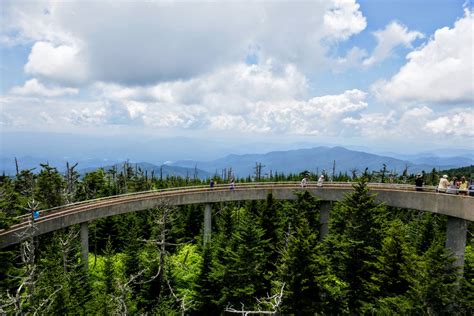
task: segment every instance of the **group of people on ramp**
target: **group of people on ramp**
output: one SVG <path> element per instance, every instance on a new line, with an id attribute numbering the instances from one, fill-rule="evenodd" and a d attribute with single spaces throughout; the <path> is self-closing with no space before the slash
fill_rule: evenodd
<path id="1" fill-rule="evenodd" d="M 321 175 L 318 180 L 317 182 L 317 186 L 322 187 L 325 180 L 325 176 L 323 175 Z M 301 188 L 305 188 L 308 183 L 308 180 L 306 176 L 301 180 L 300 185 Z"/>
<path id="2" fill-rule="evenodd" d="M 459 180 L 456 176 L 452 177 L 451 181 L 449 180 L 448 175 L 444 174 L 441 178 L 437 188 L 437 192 L 444 193 L 452 194 L 467 195 L 474 195 L 474 184 L 469 183 L 463 175 Z"/>

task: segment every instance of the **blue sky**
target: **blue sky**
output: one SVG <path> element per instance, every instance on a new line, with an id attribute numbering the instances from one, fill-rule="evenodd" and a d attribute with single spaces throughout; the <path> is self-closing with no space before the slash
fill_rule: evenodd
<path id="1" fill-rule="evenodd" d="M 308 142 L 341 145 L 356 145 L 407 152 L 439 147 L 473 148 L 474 124 L 473 14 L 471 2 L 447 0 L 375 0 L 259 1 L 186 2 L 176 1 L 119 2 L 115 1 L 1 1 L 0 42 L 0 132 L 4 135 L 11 132 L 46 132 L 107 135 L 152 135 L 156 137 L 184 136 L 232 142 Z"/>

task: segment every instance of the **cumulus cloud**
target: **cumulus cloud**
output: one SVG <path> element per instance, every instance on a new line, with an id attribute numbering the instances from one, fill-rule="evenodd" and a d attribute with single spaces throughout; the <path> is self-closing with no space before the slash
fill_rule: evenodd
<path id="1" fill-rule="evenodd" d="M 342 123 L 346 124 L 351 127 L 349 128 L 350 132 L 364 137 L 375 138 L 380 138 L 389 135 L 393 134 L 396 120 L 394 111 L 390 111 L 389 113 L 371 113 L 361 114 L 357 116 L 350 116 L 342 119 Z"/>
<path id="2" fill-rule="evenodd" d="M 474 137 L 474 109 L 457 109 L 449 113 L 438 117 L 425 123 L 424 128 L 427 131 L 437 135 L 454 136 L 470 137 Z"/>
<path id="3" fill-rule="evenodd" d="M 332 60 L 332 66 L 334 72 L 340 72 L 350 68 L 360 66 L 365 58 L 366 58 L 368 54 L 366 50 L 358 47 L 353 47 L 347 52 L 345 56 L 336 58 Z"/>
<path id="4" fill-rule="evenodd" d="M 73 108 L 64 117 L 68 122 L 74 125 L 80 125 L 84 126 L 93 125 L 102 125 L 107 124 L 108 118 L 108 114 L 106 108 L 103 106 L 93 107 L 85 107 L 78 109 Z"/>
<path id="5" fill-rule="evenodd" d="M 473 58 L 474 28 L 474 14 L 466 9 L 464 17 L 455 22 L 454 27 L 450 28 L 446 27 L 437 30 L 432 38 L 423 46 L 413 51 L 407 55 L 408 62 L 388 81 L 383 80 L 374 84 L 372 88 L 379 98 L 396 102 L 403 101 L 446 103 L 466 103 L 474 101 L 474 77 Z"/>
<path id="6" fill-rule="evenodd" d="M 37 96 L 52 97 L 56 97 L 64 95 L 71 95 L 78 94 L 79 90 L 75 88 L 61 87 L 54 86 L 50 87 L 47 87 L 40 82 L 36 79 L 27 80 L 23 86 L 17 86 L 12 88 L 11 91 L 12 94 L 27 96 Z"/>
<path id="7" fill-rule="evenodd" d="M 347 39 L 352 35 L 360 32 L 366 28 L 367 24 L 366 19 L 359 10 L 359 4 L 354 0 L 334 0 L 331 6 L 324 16 L 324 27 L 328 36 L 338 39 Z"/>
<path id="8" fill-rule="evenodd" d="M 64 45 L 55 46 L 48 42 L 44 42 L 40 41 L 35 43 L 28 58 L 28 61 L 24 68 L 26 73 L 40 76 L 68 84 L 73 83 L 79 83 L 83 82 L 87 79 L 88 67 L 87 63 L 84 61 L 79 49 L 77 47 Z"/>
<path id="9" fill-rule="evenodd" d="M 267 132 L 316 135 L 335 134 L 339 132 L 336 122 L 349 113 L 357 113 L 367 108 L 366 93 L 357 89 L 349 90 L 337 95 L 331 95 L 309 98 L 307 78 L 292 65 L 280 66 L 268 61 L 260 65 L 237 64 L 219 70 L 214 73 L 185 81 L 166 82 L 146 87 L 127 88 L 116 84 L 101 83 L 96 85 L 97 92 L 103 99 L 110 99 L 126 108 L 130 115 L 148 125 L 159 127 L 170 127 L 190 129 L 235 130 L 250 132 Z"/>
<path id="10" fill-rule="evenodd" d="M 248 54 L 255 54 L 259 60 L 273 59 L 282 64 L 295 64 L 300 70 L 313 71 L 323 66 L 329 43 L 342 41 L 366 28 L 366 22 L 355 0 L 315 0 L 301 3 L 257 1 L 253 2 L 191 3 L 153 1 L 140 3 L 128 2 L 111 3 L 107 1 L 87 2 L 87 6 L 81 1 L 69 1 L 65 2 L 47 1 L 33 3 L 8 1 L 5 10 L 6 27 L 1 36 L 14 43 L 15 38 L 35 43 L 25 70 L 29 73 L 43 76 L 52 80 L 69 82 L 98 81 L 120 83 L 124 85 L 141 85 L 192 78 L 244 60 Z"/>
<path id="11" fill-rule="evenodd" d="M 388 113 L 362 113 L 344 118 L 341 122 L 348 126 L 347 130 L 349 130 L 358 135 L 372 139 L 378 139 L 382 138 L 415 141 L 422 139 L 436 138 L 437 140 L 444 141 L 448 140 L 452 141 L 465 139 L 474 136 L 474 110 L 470 109 L 456 108 L 442 113 L 438 113 L 426 106 L 421 106 L 398 112 L 393 110 Z M 470 142 L 464 145 L 470 145 Z"/>
<path id="12" fill-rule="evenodd" d="M 257 65 L 249 65 L 242 63 L 235 64 L 219 69 L 212 73 L 187 80 L 181 80 L 159 83 L 154 85 L 130 87 L 102 82 L 95 85 L 96 89 L 103 97 L 118 100 L 131 99 L 145 101 L 155 101 L 160 103 L 190 105 L 201 104 L 218 109 L 223 108 L 230 110 L 234 107 L 241 107 L 246 101 L 298 99 L 303 98 L 307 95 L 308 85 L 306 77 L 293 65 L 280 65 L 269 60 Z"/>
<path id="13" fill-rule="evenodd" d="M 66 28 L 60 29 L 57 24 L 55 15 L 51 14 L 51 10 L 55 5 L 53 0 L 34 1 L 24 0 L 4 0 L 2 3 L 2 19 L 0 19 L 0 44 L 8 46 L 22 45 L 26 45 L 36 41 L 43 41 L 53 43 L 54 45 L 63 44 L 72 44 L 74 40 Z"/>
<path id="14" fill-rule="evenodd" d="M 358 114 L 367 108 L 366 93 L 356 89 L 344 91 L 339 94 L 310 97 L 306 77 L 292 65 L 282 66 L 268 61 L 258 65 L 236 64 L 202 76 L 187 80 L 160 83 L 148 86 L 127 87 L 118 84 L 98 83 L 94 88 L 96 102 L 78 102 L 59 99 L 47 99 L 18 97 L 11 97 L 5 100 L 2 110 L 5 114 L 22 117 L 33 126 L 52 123 L 43 113 L 48 113 L 61 126 L 139 126 L 143 128 L 163 128 L 193 131 L 225 131 L 234 130 L 247 134 L 256 132 L 265 133 L 283 133 L 297 135 L 338 135 L 343 128 L 340 122 L 344 117 Z"/>
<path id="15" fill-rule="evenodd" d="M 371 56 L 363 61 L 363 66 L 369 66 L 381 62 L 392 55 L 394 50 L 397 46 L 402 45 L 405 47 L 410 48 L 413 41 L 414 41 L 425 36 L 421 33 L 416 31 L 408 31 L 407 27 L 396 22 L 392 22 L 387 25 L 385 29 L 377 31 L 373 33 L 377 40 L 377 45 L 374 50 Z"/>

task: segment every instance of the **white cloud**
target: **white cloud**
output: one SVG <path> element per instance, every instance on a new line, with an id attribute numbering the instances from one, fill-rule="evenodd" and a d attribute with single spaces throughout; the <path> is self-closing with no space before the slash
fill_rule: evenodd
<path id="1" fill-rule="evenodd" d="M 347 129 L 353 134 L 357 134 L 364 137 L 374 138 L 379 139 L 395 133 L 394 127 L 396 121 L 395 117 L 396 113 L 392 111 L 388 113 L 373 113 L 361 114 L 357 117 L 350 116 L 342 119 L 342 123 L 346 124 L 351 127 Z"/>
<path id="2" fill-rule="evenodd" d="M 234 130 L 248 132 L 269 132 L 313 135 L 336 134 L 340 131 L 337 122 L 346 115 L 357 113 L 366 109 L 368 105 L 365 101 L 366 93 L 359 90 L 348 90 L 341 94 L 309 98 L 306 78 L 291 65 L 283 67 L 275 66 L 271 61 L 260 65 L 237 64 L 217 71 L 211 74 L 184 81 L 162 83 L 147 87 L 126 88 L 116 84 L 99 84 L 95 87 L 103 99 L 110 99 L 126 108 L 130 115 L 148 125 L 158 127 L 170 127 L 187 129 Z"/>
<path id="3" fill-rule="evenodd" d="M 427 131 L 437 135 L 451 136 L 471 137 L 470 145 L 472 146 L 472 137 L 474 137 L 474 109 L 457 109 L 457 110 L 429 121 L 425 123 L 424 128 Z"/>
<path id="4" fill-rule="evenodd" d="M 356 0 L 334 0 L 332 5 L 328 11 L 324 14 L 324 27 L 328 36 L 338 39 L 347 39 L 352 35 L 360 32 L 366 28 L 367 23 L 365 18 L 359 10 L 359 4 L 357 4 Z"/>
<path id="5" fill-rule="evenodd" d="M 263 60 L 273 59 L 276 63 L 297 65 L 300 70 L 313 71 L 325 66 L 326 54 L 329 46 L 363 30 L 366 26 L 366 22 L 355 0 L 315 0 L 299 3 L 258 1 L 217 3 L 209 2 L 173 2 L 152 1 L 137 3 L 124 1 L 112 4 L 108 1 L 85 2 L 79 1 L 7 2 L 5 9 L 6 26 L 0 35 L 12 44 L 17 39 L 22 42 L 29 41 L 35 43 L 25 70 L 30 73 L 61 82 L 116 82 L 126 85 L 141 85 L 174 80 L 187 79 L 207 73 L 211 73 L 220 68 L 243 61 L 250 52 Z"/>
<path id="6" fill-rule="evenodd" d="M 102 106 L 94 107 L 95 108 L 87 107 L 76 109 L 71 109 L 69 113 L 66 114 L 65 119 L 70 123 L 74 125 L 80 125 L 84 126 L 95 125 L 103 125 L 107 123 L 107 116 L 108 114 L 106 108 Z"/>
<path id="7" fill-rule="evenodd" d="M 52 43 L 55 45 L 62 44 L 71 44 L 75 41 L 71 34 L 67 32 L 67 28 L 59 28 L 56 22 L 56 18 L 55 14 L 50 14 L 56 5 L 54 0 L 35 1 L 23 0 L 2 0 L 2 19 L 0 19 L 0 43 L 7 46 L 24 45 L 37 41 L 44 41 Z"/>
<path id="8" fill-rule="evenodd" d="M 80 51 L 77 47 L 64 45 L 55 46 L 48 42 L 36 42 L 33 47 L 28 59 L 28 63 L 24 67 L 26 73 L 45 77 L 56 81 L 63 82 L 68 84 L 73 83 L 80 83 L 85 81 L 88 75 L 87 64 L 80 53 Z"/>
<path id="9" fill-rule="evenodd" d="M 131 101 L 125 103 L 127 109 L 130 117 L 132 119 L 134 119 L 141 116 L 146 114 L 148 106 L 145 104 L 141 102 Z"/>
<path id="10" fill-rule="evenodd" d="M 306 97 L 308 88 L 307 78 L 292 65 L 283 65 L 276 64 L 269 60 L 258 65 L 249 65 L 240 63 L 216 70 L 215 72 L 187 80 L 181 80 L 161 83 L 149 86 L 128 87 L 118 84 L 98 83 L 94 86 L 103 97 L 115 100 L 123 100 L 127 99 L 155 101 L 161 103 L 186 105 L 205 104 L 216 109 L 225 108 L 230 109 L 243 106 L 247 101 L 299 99 Z"/>
<path id="11" fill-rule="evenodd" d="M 472 147 L 472 138 L 474 135 L 474 109 L 469 109 L 457 108 L 441 113 L 434 112 L 432 109 L 426 106 L 421 106 L 398 112 L 392 110 L 388 113 L 362 113 L 344 118 L 341 122 L 348 126 L 346 131 L 350 131 L 354 134 L 373 139 L 384 139 L 388 140 L 393 139 L 415 142 L 428 139 L 435 139 L 443 143 L 447 141 L 462 144 L 464 139 L 464 146 Z"/>
<path id="12" fill-rule="evenodd" d="M 408 62 L 389 81 L 380 81 L 373 85 L 373 90 L 379 98 L 395 102 L 404 101 L 445 103 L 465 103 L 474 101 L 474 70 L 473 66 L 474 28 L 474 14 L 466 9 L 465 16 L 457 21 L 453 28 L 445 27 L 437 30 L 432 38 L 423 46 L 413 51 L 407 55 Z"/>
<path id="13" fill-rule="evenodd" d="M 78 94 L 79 90 L 75 88 L 66 88 L 54 86 L 50 87 L 46 87 L 40 82 L 36 79 L 27 80 L 23 86 L 16 86 L 11 89 L 11 93 L 13 94 L 27 96 L 34 96 L 55 97 L 60 96 L 68 94 L 71 95 Z"/>
<path id="14" fill-rule="evenodd" d="M 0 97 L 0 123 L 3 128 L 17 127 L 42 130 L 47 126 L 62 130 L 102 127 L 108 130 L 121 126 L 138 126 L 143 129 L 156 130 L 162 129 L 209 133 L 232 132 L 237 135 L 271 134 L 282 135 L 311 135 L 319 137 L 362 137 L 372 140 L 392 140 L 415 141 L 432 138 L 441 141 L 470 141 L 473 135 L 474 111 L 460 108 L 438 114 L 425 105 L 397 112 L 392 110 L 388 113 L 373 112 L 366 100 L 368 94 L 356 89 L 348 90 L 336 95 L 327 95 L 310 98 L 297 98 L 290 94 L 285 98 L 278 100 L 272 98 L 272 89 L 270 85 L 257 99 L 252 93 L 241 96 L 240 100 L 229 105 L 213 101 L 213 89 L 206 90 L 195 84 L 198 92 L 195 98 L 198 102 L 189 103 L 186 94 L 190 90 L 182 89 L 191 83 L 183 81 L 173 85 L 169 83 L 158 84 L 147 89 L 141 88 L 123 95 L 111 93 L 114 97 L 106 98 L 105 94 L 122 88 L 117 85 L 109 86 L 102 84 L 103 92 L 102 101 L 86 102 L 13 96 Z M 205 81 L 211 87 L 217 85 L 216 80 L 226 80 L 222 75 L 214 77 L 208 75 L 206 81 L 198 80 L 203 86 Z M 150 91 L 157 90 L 170 98 L 164 98 L 153 95 Z M 260 70 L 254 69 L 257 77 Z M 222 94 L 222 100 L 227 99 Z M 233 83 L 229 80 L 224 82 Z"/>
<path id="15" fill-rule="evenodd" d="M 333 64 L 332 65 L 334 72 L 339 72 L 343 71 L 352 67 L 360 66 L 362 63 L 364 58 L 366 58 L 368 54 L 366 50 L 358 47 L 353 47 L 348 51 L 344 57 L 340 57 L 333 60 Z"/>
<path id="16" fill-rule="evenodd" d="M 371 56 L 363 61 L 363 65 L 367 66 L 382 62 L 384 60 L 392 55 L 394 48 L 402 44 L 404 47 L 411 48 L 412 42 L 419 38 L 423 38 L 425 36 L 421 33 L 416 31 L 408 31 L 407 27 L 396 22 L 392 22 L 388 24 L 384 30 L 380 30 L 373 33 L 377 40 L 377 45 L 374 50 Z"/>

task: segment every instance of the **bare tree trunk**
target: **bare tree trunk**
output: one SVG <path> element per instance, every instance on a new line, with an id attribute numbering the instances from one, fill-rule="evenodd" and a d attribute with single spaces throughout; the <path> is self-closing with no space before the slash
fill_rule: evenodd
<path id="1" fill-rule="evenodd" d="M 334 160 L 333 163 L 332 176 L 331 181 L 334 181 L 336 168 L 336 160 Z"/>
<path id="2" fill-rule="evenodd" d="M 16 172 L 16 176 L 20 175 L 19 174 L 19 167 L 17 158 L 15 156 L 15 160 Z"/>

